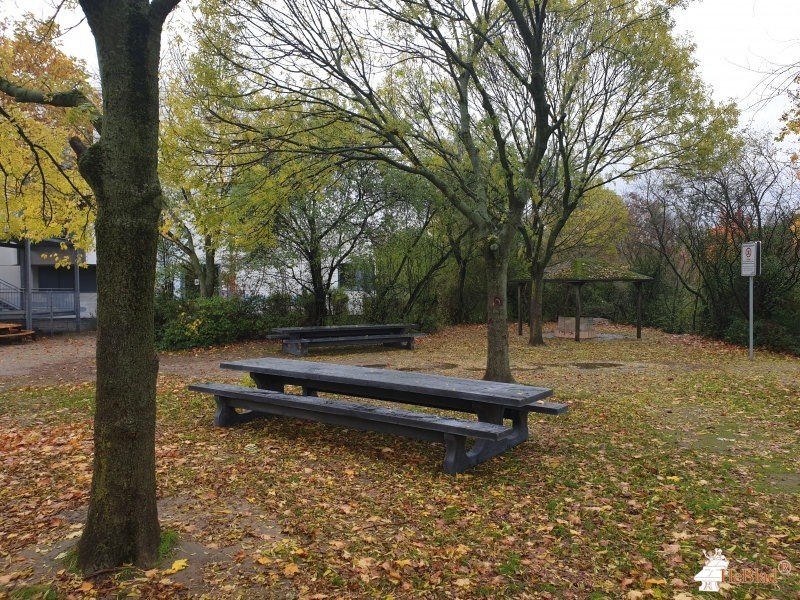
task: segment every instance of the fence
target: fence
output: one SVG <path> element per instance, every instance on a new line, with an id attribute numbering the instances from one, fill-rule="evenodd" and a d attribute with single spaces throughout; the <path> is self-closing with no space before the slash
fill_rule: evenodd
<path id="1" fill-rule="evenodd" d="M 33 289 L 31 293 L 31 314 L 37 330 L 47 330 L 51 332 L 74 328 L 75 304 L 75 294 L 73 290 L 67 289 Z M 0 280 L 0 320 L 8 320 L 17 321 L 25 319 L 26 309 L 26 295 L 24 291 L 7 282 Z"/>

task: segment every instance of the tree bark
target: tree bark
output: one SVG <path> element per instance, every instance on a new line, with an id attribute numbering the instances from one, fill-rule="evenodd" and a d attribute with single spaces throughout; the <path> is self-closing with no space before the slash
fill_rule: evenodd
<path id="1" fill-rule="evenodd" d="M 156 562 L 160 534 L 156 503 L 155 452 L 156 383 L 158 364 L 154 348 L 154 292 L 158 226 L 162 200 L 157 170 L 158 125 L 159 121 L 158 70 L 162 22 L 180 0 L 119 0 L 112 2 L 79 0 L 96 41 L 103 97 L 103 137 L 79 156 L 79 170 L 96 194 L 98 210 L 96 219 L 98 307 L 97 360 L 97 383 L 94 430 L 94 466 L 87 522 L 78 547 L 78 563 L 84 574 L 129 563 L 145 569 Z"/>
<path id="2" fill-rule="evenodd" d="M 534 267 L 531 268 L 531 298 L 529 318 L 530 320 L 529 344 L 533 346 L 541 346 L 545 345 L 543 337 L 543 299 L 544 277 L 544 270 Z"/>
<path id="3" fill-rule="evenodd" d="M 507 285 L 508 255 L 507 244 L 499 244 L 496 249 L 487 248 L 485 252 L 487 290 L 487 363 L 484 379 L 494 381 L 511 382 L 515 381 L 510 369 L 509 339 L 507 309 Z"/>
<path id="4" fill-rule="evenodd" d="M 311 278 L 313 297 L 312 313 L 311 317 L 314 326 L 324 326 L 327 315 L 327 294 L 329 287 L 325 285 L 325 281 L 323 276 L 322 259 L 322 252 L 320 248 L 314 248 L 310 254 L 309 259 L 309 267 Z"/>
<path id="5" fill-rule="evenodd" d="M 198 274 L 200 285 L 200 296 L 204 298 L 209 298 L 214 296 L 218 287 L 216 266 L 215 262 L 216 258 L 216 252 L 213 246 L 213 240 L 211 236 L 207 235 L 204 241 L 204 262 Z"/>

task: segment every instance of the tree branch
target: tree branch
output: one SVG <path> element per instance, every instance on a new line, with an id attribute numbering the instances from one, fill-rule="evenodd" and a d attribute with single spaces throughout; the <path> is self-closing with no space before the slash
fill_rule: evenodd
<path id="1" fill-rule="evenodd" d="M 168 16 L 177 6 L 181 0 L 153 0 L 150 4 L 150 14 L 152 19 L 155 20 L 158 25 L 162 25 Z"/>
<path id="2" fill-rule="evenodd" d="M 15 85 L 5 78 L 0 77 L 0 91 L 11 97 L 16 101 L 22 103 L 34 103 L 62 107 L 93 106 L 84 93 L 80 90 L 76 88 L 65 92 L 45 92 Z"/>

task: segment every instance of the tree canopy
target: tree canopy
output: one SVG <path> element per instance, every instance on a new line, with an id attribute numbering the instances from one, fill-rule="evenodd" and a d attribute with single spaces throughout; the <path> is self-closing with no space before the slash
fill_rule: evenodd
<path id="1" fill-rule="evenodd" d="M 77 163 L 69 145 L 70 138 L 78 138 L 88 145 L 92 138 L 93 105 L 98 101 L 83 64 L 63 53 L 56 44 L 60 33 L 56 25 L 34 21 L 31 15 L 25 23 L 0 23 L 0 92 L 4 92 L 6 100 L 0 103 L 0 177 L 2 181 L 2 224 L 0 238 L 39 240 L 50 237 L 68 238 L 77 248 L 90 248 L 93 243 L 94 198 L 90 189 L 77 172 Z M 48 100 L 50 104 L 32 103 L 38 98 Z"/>

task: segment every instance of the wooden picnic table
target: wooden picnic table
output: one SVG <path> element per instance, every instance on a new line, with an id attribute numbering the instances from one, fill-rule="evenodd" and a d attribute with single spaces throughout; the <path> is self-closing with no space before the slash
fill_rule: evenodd
<path id="1" fill-rule="evenodd" d="M 31 330 L 23 330 L 21 325 L 16 323 L 10 323 L 0 322 L 0 341 L 13 340 L 18 340 L 35 337 L 35 332 Z"/>
<path id="2" fill-rule="evenodd" d="M 286 353 L 298 356 L 306 356 L 310 346 L 362 345 L 382 344 L 388 346 L 402 347 L 412 351 L 414 347 L 414 339 L 422 334 L 410 333 L 410 330 L 419 328 L 417 324 L 407 323 L 394 323 L 392 324 L 372 324 L 298 327 L 280 327 L 272 329 L 272 337 L 282 339 L 282 350 Z"/>
<path id="3" fill-rule="evenodd" d="M 189 386 L 192 390 L 215 394 L 217 405 L 215 424 L 222 426 L 237 424 L 265 414 L 290 416 L 367 430 L 398 434 L 413 438 L 443 442 L 446 447 L 443 470 L 451 474 L 463 471 L 526 441 L 529 436 L 527 416 L 529 412 L 557 415 L 567 411 L 567 405 L 546 400 L 554 393 L 547 388 L 403 371 L 327 363 L 268 358 L 222 362 L 221 367 L 248 372 L 258 389 L 220 384 L 200 384 Z M 421 406 L 477 415 L 477 420 L 444 417 L 400 408 L 376 406 L 317 397 L 318 391 L 403 404 Z M 301 386 L 303 395 L 284 394 L 285 385 Z M 470 449 L 465 448 L 467 438 L 476 440 Z M 245 409 L 249 412 L 238 413 L 235 409 Z"/>

